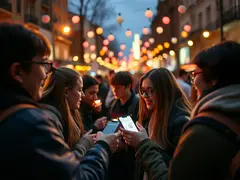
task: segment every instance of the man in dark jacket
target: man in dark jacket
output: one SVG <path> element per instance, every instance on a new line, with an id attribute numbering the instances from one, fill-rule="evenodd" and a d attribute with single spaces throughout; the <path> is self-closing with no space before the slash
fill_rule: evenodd
<path id="1" fill-rule="evenodd" d="M 133 84 L 132 75 L 128 72 L 118 72 L 111 77 L 110 83 L 115 99 L 110 103 L 109 112 L 109 118 L 113 119 L 125 116 L 130 116 L 135 123 L 137 120 L 139 105 L 139 99 L 137 95 L 132 91 L 132 82 Z M 132 147 L 128 146 L 122 141 L 121 145 L 119 149 L 113 156 L 112 160 L 110 164 L 110 174 L 111 180 L 133 180 L 135 172 L 135 163 L 134 150 Z"/>
<path id="2" fill-rule="evenodd" d="M 21 178 L 27 180 L 33 179 L 46 180 L 50 179 L 67 180 L 75 179 L 82 180 L 104 180 L 107 173 L 109 157 L 117 147 L 119 134 L 105 136 L 100 133 L 97 137 L 98 141 L 90 151 L 82 158 L 80 163 L 78 152 L 73 153 L 65 142 L 60 132 L 57 130 L 56 125 L 51 119 L 49 115 L 42 112 L 35 100 L 41 99 L 42 90 L 41 86 L 45 78 L 47 73 L 51 72 L 52 63 L 46 60 L 50 52 L 47 40 L 39 34 L 36 34 L 26 29 L 21 25 L 5 23 L 0 23 L 0 40 L 1 68 L 0 75 L 2 79 L 0 91 L 0 165 L 1 172 L 0 179 L 17 179 Z"/>

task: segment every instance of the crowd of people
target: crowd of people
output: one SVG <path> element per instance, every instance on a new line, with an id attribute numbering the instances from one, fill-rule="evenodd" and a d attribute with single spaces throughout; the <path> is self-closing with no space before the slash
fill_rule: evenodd
<path id="1" fill-rule="evenodd" d="M 237 42 L 227 41 L 213 46 L 200 52 L 193 60 L 195 70 L 189 73 L 181 69 L 177 78 L 168 70 L 164 68 L 153 69 L 142 75 L 140 79 L 134 79 L 130 73 L 123 71 L 117 72 L 109 71 L 107 80 L 99 75 L 95 77 L 83 75 L 76 71 L 65 67 L 55 68 L 48 58 L 51 52 L 48 40 L 40 34 L 31 31 L 18 24 L 6 23 L 0 23 L 0 42 L 1 65 L 0 76 L 3 77 L 0 90 L 0 179 L 53 180 L 124 180 L 211 180 L 240 179 L 240 160 L 239 156 L 240 144 L 240 46 Z M 122 125 L 112 133 L 103 133 L 109 122 L 129 115 L 139 131 L 126 130 Z"/>

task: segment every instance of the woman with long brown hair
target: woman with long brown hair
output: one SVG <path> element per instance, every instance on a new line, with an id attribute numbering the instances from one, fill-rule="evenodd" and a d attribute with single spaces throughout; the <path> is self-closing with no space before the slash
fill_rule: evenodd
<path id="1" fill-rule="evenodd" d="M 179 138 L 184 125 L 188 122 L 190 116 L 191 106 L 187 98 L 178 85 L 174 76 L 171 72 L 164 68 L 160 68 L 158 69 L 154 69 L 145 74 L 140 80 L 139 89 L 140 100 L 139 105 L 139 117 L 138 122 L 144 126 L 148 132 L 149 138 L 160 145 L 164 160 L 166 162 L 167 166 L 173 155 L 174 150 L 178 143 Z M 133 146 L 137 143 L 133 140 L 133 136 L 124 133 L 124 137 L 127 143 Z"/>
<path id="2" fill-rule="evenodd" d="M 59 127 L 63 127 L 61 130 L 63 133 L 65 140 L 70 147 L 74 150 L 78 150 L 82 155 L 93 145 L 94 135 L 90 135 L 90 132 L 84 135 L 84 130 L 83 126 L 78 109 L 79 109 L 81 100 L 84 95 L 82 90 L 83 86 L 83 81 L 79 73 L 71 69 L 62 67 L 54 70 L 48 77 L 45 82 L 43 89 L 44 90 L 42 102 L 45 104 L 45 108 L 48 114 L 52 114 L 52 117 L 56 117 L 56 123 L 62 123 Z"/>

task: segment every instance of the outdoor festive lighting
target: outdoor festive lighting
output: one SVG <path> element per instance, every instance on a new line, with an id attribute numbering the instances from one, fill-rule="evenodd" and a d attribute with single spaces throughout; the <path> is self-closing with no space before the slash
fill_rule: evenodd
<path id="1" fill-rule="evenodd" d="M 130 29 L 127 29 L 127 31 L 125 33 L 126 36 L 128 37 L 132 36 L 132 33 Z"/>
<path id="2" fill-rule="evenodd" d="M 90 48 L 91 51 L 95 51 L 96 50 L 96 46 L 95 45 L 91 45 Z"/>
<path id="3" fill-rule="evenodd" d="M 169 56 L 165 53 L 163 53 L 162 57 L 163 55 L 163 59 L 164 57 L 165 59 Z"/>
<path id="4" fill-rule="evenodd" d="M 210 32 L 209 31 L 205 31 L 202 33 L 204 38 L 208 38 L 210 36 Z"/>
<path id="5" fill-rule="evenodd" d="M 89 30 L 87 34 L 88 38 L 93 38 L 95 34 L 94 33 L 94 32 L 90 30 L 90 32 Z"/>
<path id="6" fill-rule="evenodd" d="M 95 55 L 97 54 L 92 53 L 94 54 L 91 54 L 90 58 L 93 60 L 95 60 L 97 56 Z"/>
<path id="7" fill-rule="evenodd" d="M 76 24 L 80 22 L 80 17 L 76 15 L 75 14 L 72 18 L 72 22 L 75 24 Z"/>
<path id="8" fill-rule="evenodd" d="M 168 24 L 170 23 L 170 18 L 168 16 L 164 16 L 162 19 L 162 22 L 167 25 Z"/>
<path id="9" fill-rule="evenodd" d="M 156 32 L 159 34 L 162 34 L 164 30 L 162 30 L 164 29 L 160 26 L 156 28 Z"/>
<path id="10" fill-rule="evenodd" d="M 98 27 L 96 30 L 96 33 L 99 35 L 103 34 L 103 28 L 102 27 Z"/>
<path id="11" fill-rule="evenodd" d="M 172 56 L 175 56 L 175 51 L 171 50 L 170 50 L 169 54 Z"/>
<path id="12" fill-rule="evenodd" d="M 164 42 L 164 46 L 166 49 L 170 48 L 170 44 L 168 42 Z"/>
<path id="13" fill-rule="evenodd" d="M 186 12 L 186 7 L 184 5 L 180 5 L 178 8 L 178 12 L 182 14 Z"/>
<path id="14" fill-rule="evenodd" d="M 155 39 L 154 38 L 150 38 L 149 41 L 152 45 L 153 44 L 155 43 Z"/>
<path id="15" fill-rule="evenodd" d="M 184 31 L 189 32 L 191 31 L 191 26 L 189 25 L 185 25 L 184 27 Z"/>
<path id="16" fill-rule="evenodd" d="M 171 40 L 172 43 L 175 44 L 179 41 L 178 40 L 176 37 L 172 37 Z"/>
<path id="17" fill-rule="evenodd" d="M 193 44 L 194 44 L 192 40 L 190 40 L 187 42 L 189 46 L 193 46 Z"/>
<path id="18" fill-rule="evenodd" d="M 111 41 L 113 41 L 115 38 L 113 34 L 109 34 L 108 36 L 108 40 Z"/>
<path id="19" fill-rule="evenodd" d="M 181 34 L 181 35 L 183 38 L 187 38 L 188 37 L 188 33 L 186 31 L 182 31 Z"/>
<path id="20" fill-rule="evenodd" d="M 104 61 L 109 63 L 110 62 L 110 58 L 106 57 L 105 59 L 104 57 Z"/>
<path id="21" fill-rule="evenodd" d="M 109 58 L 112 58 L 114 56 L 114 52 L 110 51 L 108 53 Z"/>
<path id="22" fill-rule="evenodd" d="M 147 52 L 147 48 L 143 46 L 141 49 L 142 52 L 145 53 Z"/>
<path id="23" fill-rule="evenodd" d="M 121 50 L 125 50 L 126 49 L 126 45 L 125 44 L 121 44 L 120 47 Z"/>
<path id="24" fill-rule="evenodd" d="M 144 45 L 147 49 L 150 45 L 150 43 L 146 41 L 144 44 Z"/>
<path id="25" fill-rule="evenodd" d="M 106 51 L 100 50 L 100 55 L 103 56 L 104 56 L 105 52 Z"/>
<path id="26" fill-rule="evenodd" d="M 117 23 L 121 25 L 122 24 L 124 20 L 122 16 L 121 17 L 121 13 L 119 13 L 117 18 L 116 19 Z"/>
<path id="27" fill-rule="evenodd" d="M 105 53 L 106 52 L 108 51 L 108 47 L 107 46 L 103 46 L 102 49 Z"/>
<path id="28" fill-rule="evenodd" d="M 162 45 L 160 44 L 156 47 L 161 51 L 164 49 Z"/>
<path id="29" fill-rule="evenodd" d="M 87 53 L 84 54 L 84 59 L 89 59 L 90 55 Z"/>
<path id="30" fill-rule="evenodd" d="M 121 57 L 123 56 L 123 52 L 119 51 L 121 52 L 118 52 L 118 56 Z"/>
<path id="31" fill-rule="evenodd" d="M 42 21 L 45 25 L 46 24 L 50 22 L 50 16 L 48 15 L 43 15 L 42 17 Z"/>
<path id="32" fill-rule="evenodd" d="M 143 34 L 147 35 L 149 33 L 149 29 L 146 27 L 144 27 L 143 30 Z"/>
<path id="33" fill-rule="evenodd" d="M 110 40 L 106 39 L 104 40 L 103 41 L 103 45 L 108 46 L 109 45 L 109 41 Z"/>
<path id="34" fill-rule="evenodd" d="M 83 42 L 83 47 L 86 48 L 89 46 L 89 43 L 86 41 Z"/>
<path id="35" fill-rule="evenodd" d="M 71 28 L 69 26 L 65 26 L 63 29 L 63 32 L 67 34 L 70 32 Z"/>
<path id="36" fill-rule="evenodd" d="M 150 9 L 151 8 L 147 8 L 147 10 L 145 12 L 145 16 L 150 19 L 151 17 L 152 19 L 153 13 Z"/>
<path id="37" fill-rule="evenodd" d="M 73 62 L 74 60 L 75 62 L 79 60 L 79 57 L 78 56 L 74 56 L 73 58 Z"/>

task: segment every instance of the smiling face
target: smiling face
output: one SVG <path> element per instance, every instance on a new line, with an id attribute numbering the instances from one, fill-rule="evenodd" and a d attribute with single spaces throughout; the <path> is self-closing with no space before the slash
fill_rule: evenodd
<path id="1" fill-rule="evenodd" d="M 34 100 L 38 100 L 41 99 L 43 91 L 42 86 L 46 77 L 48 70 L 46 70 L 44 62 L 46 61 L 46 59 L 39 56 L 35 56 L 32 61 L 28 62 L 27 62 L 30 66 L 30 67 L 29 71 L 25 71 L 21 69 L 19 63 L 16 63 L 12 65 L 12 72 L 16 72 L 17 73 L 12 73 L 15 80 L 17 80 L 20 84 L 21 82 L 22 87 L 31 95 Z"/>
<path id="2" fill-rule="evenodd" d="M 83 82 L 81 77 L 79 76 L 77 80 L 76 85 L 72 88 L 67 88 L 66 90 L 67 98 L 69 106 L 70 110 L 79 109 L 82 98 L 83 96 L 84 98 L 84 94 L 82 90 L 83 86 Z"/>
<path id="3" fill-rule="evenodd" d="M 146 106 L 148 110 L 153 110 L 155 108 L 156 104 L 156 96 L 155 94 L 153 85 L 150 79 L 148 78 L 147 78 L 142 81 L 142 85 L 140 90 L 140 94 L 141 96 L 144 100 Z"/>
<path id="4" fill-rule="evenodd" d="M 202 69 L 198 67 L 197 67 L 195 71 L 194 70 L 192 79 L 193 83 L 195 86 L 196 91 L 197 93 L 197 97 L 198 99 L 203 95 L 204 91 L 210 88 L 211 86 L 211 84 L 206 82 L 204 79 L 203 72 L 202 74 Z"/>

